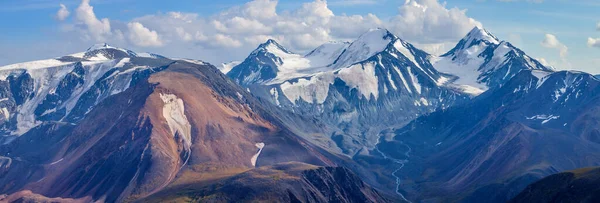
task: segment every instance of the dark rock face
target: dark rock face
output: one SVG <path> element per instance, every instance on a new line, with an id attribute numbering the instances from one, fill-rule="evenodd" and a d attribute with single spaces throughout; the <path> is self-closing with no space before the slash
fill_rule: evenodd
<path id="1" fill-rule="evenodd" d="M 470 202 L 504 202 L 515 196 L 527 185 L 545 176 L 559 172 L 584 167 L 600 165 L 600 145 L 595 141 L 600 120 L 600 81 L 588 74 L 575 72 L 555 72 L 543 77 L 537 76 L 528 71 L 522 71 L 505 85 L 491 90 L 476 98 L 468 105 L 454 107 L 419 118 L 403 128 L 393 131 L 394 140 L 381 142 L 378 148 L 385 154 L 396 159 L 406 159 L 405 151 L 395 150 L 407 144 L 412 150 L 408 161 L 399 173 L 403 183 L 399 186 L 409 194 L 409 199 L 446 201 L 450 200 Z"/>
<path id="2" fill-rule="evenodd" d="M 85 71 L 83 67 L 81 62 L 77 62 L 74 66 L 73 70 L 62 79 L 54 92 L 48 94 L 41 104 L 38 105 L 35 110 L 34 114 L 40 118 L 38 119 L 44 121 L 55 120 L 60 120 L 60 118 L 64 117 L 66 113 L 66 109 L 56 109 L 64 102 L 69 99 L 77 88 L 84 84 Z M 54 109 L 54 112 L 46 113 L 48 111 Z"/>
<path id="3" fill-rule="evenodd" d="M 10 89 L 15 101 L 16 105 L 20 105 L 24 103 L 25 100 L 33 96 L 33 79 L 32 79 L 30 74 L 26 72 L 18 76 L 14 76 L 14 75 L 9 76 L 7 80 L 9 81 L 10 85 Z"/>
<path id="4" fill-rule="evenodd" d="M 518 195 L 511 200 L 510 203 L 531 202 L 571 202 L 584 203 L 600 202 L 600 168 L 586 168 L 573 171 L 565 172 L 549 176 L 530 185 Z"/>
<path id="5" fill-rule="evenodd" d="M 277 76 L 278 68 L 282 63 L 282 59 L 269 52 L 267 49 L 268 46 L 273 46 L 286 53 L 291 53 L 273 40 L 269 40 L 262 44 L 245 59 L 240 65 L 239 63 L 239 68 L 233 68 L 230 72 L 226 74 L 239 84 L 244 86 L 263 82 L 274 78 Z M 249 78 L 248 76 L 254 74 L 258 74 L 253 78 Z"/>

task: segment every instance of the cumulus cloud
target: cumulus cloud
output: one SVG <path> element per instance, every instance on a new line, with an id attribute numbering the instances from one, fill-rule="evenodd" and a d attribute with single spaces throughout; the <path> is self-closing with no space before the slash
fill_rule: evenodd
<path id="1" fill-rule="evenodd" d="M 415 41 L 423 43 L 439 43 L 459 39 L 476 26 L 482 27 L 481 23 L 466 15 L 466 10 L 461 10 L 457 8 L 447 8 L 445 3 L 441 4 L 436 0 L 406 0 L 405 4 L 399 8 L 399 15 L 393 18 L 389 25 L 395 33 L 409 41 Z"/>
<path id="2" fill-rule="evenodd" d="M 198 57 L 218 63 L 242 58 L 258 45 L 269 39 L 274 39 L 294 52 L 306 52 L 328 41 L 337 40 L 350 41 L 370 29 L 379 27 L 388 29 L 400 37 L 425 49 L 431 49 L 440 52 L 454 44 L 475 26 L 481 26 L 481 23 L 467 16 L 466 11 L 456 8 L 447 8 L 446 4 L 435 0 L 408 0 L 398 8 L 398 15 L 381 20 L 376 14 L 353 15 L 335 14 L 328 6 L 328 2 L 324 0 L 316 0 L 304 3 L 295 9 L 277 11 L 278 0 L 255 0 L 226 9 L 208 17 L 203 17 L 196 13 L 175 12 L 159 13 L 137 17 L 128 22 L 112 21 L 108 19 L 97 19 L 89 0 L 83 0 L 75 12 L 76 16 L 72 30 L 84 35 L 83 39 L 105 42 L 127 46 L 150 47 L 161 47 L 158 53 L 165 54 L 198 53 Z M 355 4 L 368 3 L 371 1 L 356 1 Z M 213 59 L 205 59 L 213 54 L 218 55 Z M 119 44 L 112 41 L 122 39 Z M 199 55 L 210 52 L 207 56 Z"/>
<path id="3" fill-rule="evenodd" d="M 596 25 L 596 30 L 599 31 L 600 31 L 600 23 L 599 21 Z"/>
<path id="4" fill-rule="evenodd" d="M 128 30 L 129 28 L 129 33 L 128 37 L 130 41 L 134 44 L 138 46 L 145 47 L 153 47 L 162 46 L 163 44 L 157 32 L 155 31 L 150 30 L 142 25 L 141 23 L 137 22 L 132 22 L 127 24 Z"/>
<path id="5" fill-rule="evenodd" d="M 504 2 L 517 2 L 521 1 L 533 3 L 542 3 L 545 1 L 543 0 L 499 0 L 497 1 Z"/>
<path id="6" fill-rule="evenodd" d="M 112 34 L 111 27 L 109 19 L 105 18 L 101 19 L 101 20 L 97 18 L 94 12 L 93 8 L 90 4 L 90 0 L 82 0 L 82 1 L 78 8 L 76 9 L 75 14 L 76 18 L 76 22 L 84 27 L 83 34 L 84 32 L 84 37 L 98 41 L 102 42 L 103 41 Z"/>
<path id="7" fill-rule="evenodd" d="M 548 48 L 556 49 L 558 50 L 561 57 L 566 57 L 568 53 L 568 47 L 559 41 L 556 36 L 555 36 L 551 34 L 546 34 L 545 37 L 541 43 L 542 46 Z"/>
<path id="8" fill-rule="evenodd" d="M 221 34 L 216 34 L 213 39 L 209 42 L 211 45 L 219 47 L 219 46 L 230 47 L 238 47 L 242 46 L 242 43 L 238 40 L 234 39 L 229 36 Z"/>
<path id="9" fill-rule="evenodd" d="M 568 47 L 564 44 L 558 40 L 558 38 L 554 35 L 550 34 L 546 34 L 544 38 L 540 44 L 544 47 L 551 49 L 557 49 L 560 57 L 560 62 L 553 61 L 547 62 L 544 63 L 548 64 L 552 67 L 560 67 L 564 69 L 571 69 L 572 67 L 571 63 L 569 62 L 567 58 L 568 52 Z"/>
<path id="10" fill-rule="evenodd" d="M 380 3 L 377 1 L 379 0 L 334 0 L 327 2 L 331 5 L 340 6 L 349 6 L 366 5 L 371 5 Z"/>
<path id="11" fill-rule="evenodd" d="M 587 43 L 588 46 L 593 47 L 600 48 L 600 38 L 590 38 L 592 37 L 588 38 Z"/>
<path id="12" fill-rule="evenodd" d="M 184 30 L 185 29 L 181 27 L 177 27 L 176 30 L 177 33 L 180 39 L 182 39 L 184 41 L 189 41 L 193 40 L 193 39 L 192 35 Z"/>
<path id="13" fill-rule="evenodd" d="M 64 4 L 60 4 L 60 8 L 57 12 L 55 18 L 60 21 L 64 21 L 70 14 L 69 10 L 68 9 Z"/>

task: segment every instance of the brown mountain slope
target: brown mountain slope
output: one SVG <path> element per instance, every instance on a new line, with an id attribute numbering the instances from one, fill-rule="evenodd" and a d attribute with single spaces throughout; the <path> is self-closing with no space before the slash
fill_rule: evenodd
<path id="1" fill-rule="evenodd" d="M 82 121 L 76 124 L 53 122 L 46 123 L 29 133 L 18 138 L 9 145 L 0 146 L 0 151 L 10 163 L 0 173 L 0 193 L 11 193 L 28 189 L 35 193 L 50 197 L 81 198 L 87 197 L 108 202 L 118 202 L 134 200 L 158 192 L 173 182 L 201 182 L 216 171 L 227 177 L 260 166 L 295 161 L 317 165 L 334 165 L 323 154 L 324 152 L 306 142 L 284 127 L 280 121 L 246 92 L 209 65 L 175 61 L 163 71 L 152 74 L 124 92 L 114 95 L 96 105 Z"/>

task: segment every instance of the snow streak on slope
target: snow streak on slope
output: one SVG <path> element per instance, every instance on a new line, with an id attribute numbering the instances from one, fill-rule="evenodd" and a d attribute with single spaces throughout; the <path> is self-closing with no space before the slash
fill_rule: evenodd
<path id="1" fill-rule="evenodd" d="M 256 143 L 255 145 L 258 149 L 258 150 L 256 154 L 252 156 L 251 161 L 252 166 L 256 166 L 256 164 L 257 160 L 265 145 L 265 143 Z"/>

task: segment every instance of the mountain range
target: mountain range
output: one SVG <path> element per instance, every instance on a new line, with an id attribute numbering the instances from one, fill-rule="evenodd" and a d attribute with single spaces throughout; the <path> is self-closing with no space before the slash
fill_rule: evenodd
<path id="1" fill-rule="evenodd" d="M 377 142 L 381 130 L 396 126 L 401 126 L 421 115 L 467 102 L 473 97 L 492 87 L 500 86 L 522 70 L 532 70 L 553 71 L 506 41 L 501 41 L 484 29 L 476 27 L 451 50 L 442 56 L 433 56 L 400 39 L 385 29 L 374 29 L 363 34 L 356 40 L 350 43 L 338 42 L 327 43 L 304 55 L 292 53 L 273 40 L 269 40 L 257 48 L 242 62 L 230 70 L 227 75 L 246 88 L 254 95 L 264 99 L 284 109 L 304 115 L 318 118 L 330 126 L 332 137 L 335 141 L 339 150 L 348 155 L 353 155 L 361 151 L 364 146 L 373 147 Z"/>
<path id="2" fill-rule="evenodd" d="M 305 54 L 294 53 L 272 39 L 261 44 L 242 61 L 227 63 L 217 67 L 199 60 L 171 58 L 151 53 L 139 53 L 105 44 L 94 45 L 84 52 L 46 60 L 28 62 L 0 67 L 0 186 L 0 201 L 113 202 L 240 202 L 263 201 L 290 202 L 488 202 L 525 201 L 544 194 L 537 192 L 524 195 L 523 190 L 535 191 L 539 184 L 535 182 L 555 173 L 600 165 L 600 79 L 587 73 L 572 71 L 557 71 L 542 64 L 508 42 L 500 40 L 485 29 L 476 26 L 451 50 L 440 56 L 432 55 L 401 39 L 385 29 L 372 29 L 351 42 L 328 42 Z M 545 181 L 542 185 L 564 184 Z"/>

